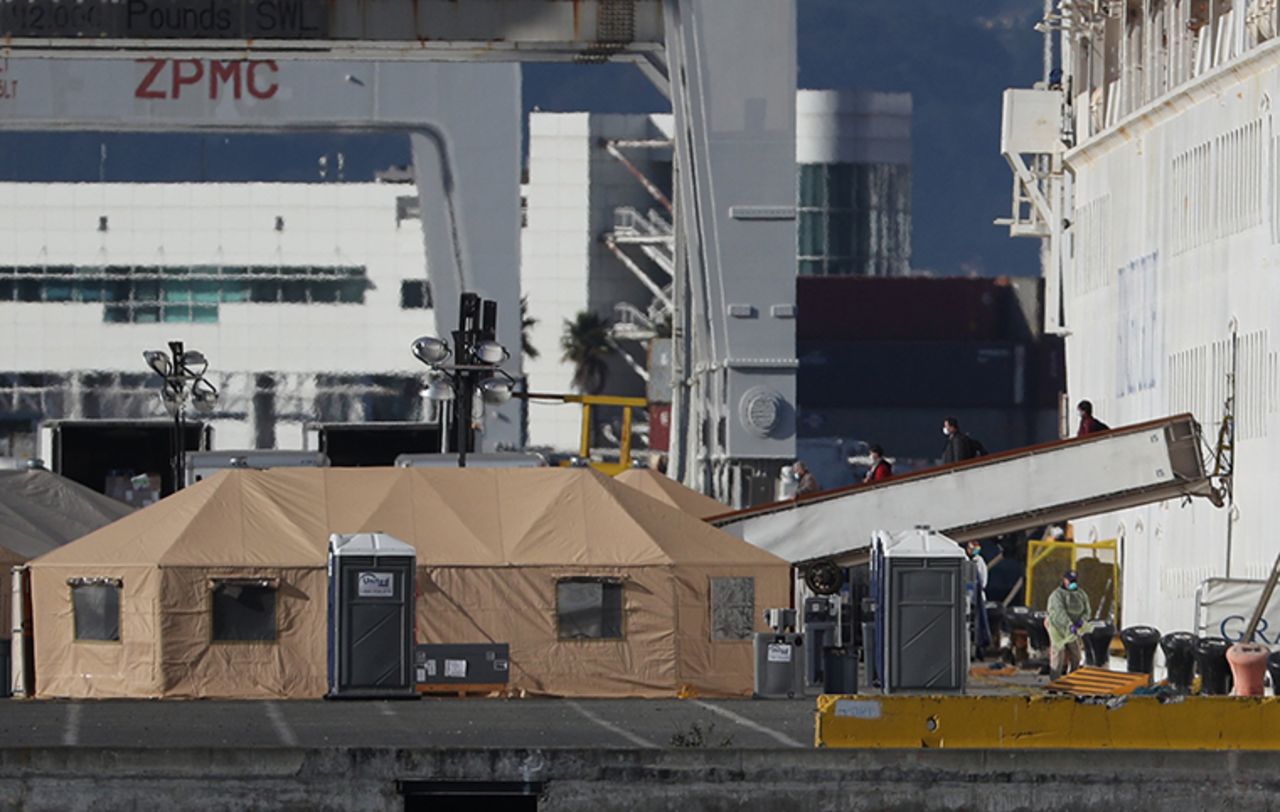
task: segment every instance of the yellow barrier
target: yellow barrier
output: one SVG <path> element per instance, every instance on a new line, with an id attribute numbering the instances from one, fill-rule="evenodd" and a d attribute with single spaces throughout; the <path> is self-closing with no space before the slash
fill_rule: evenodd
<path id="1" fill-rule="evenodd" d="M 969 696 L 855 696 L 825 695 L 818 698 L 815 746 L 831 748 L 1074 749 L 1230 750 L 1280 750 L 1280 702 L 1277 698 L 1193 697 L 1162 703 L 1154 697 L 1073 698 L 1069 697 Z"/>

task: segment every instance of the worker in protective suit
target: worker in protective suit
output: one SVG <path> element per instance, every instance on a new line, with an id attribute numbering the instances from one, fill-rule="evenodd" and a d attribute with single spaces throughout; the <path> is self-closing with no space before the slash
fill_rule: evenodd
<path id="1" fill-rule="evenodd" d="M 1091 613 L 1089 596 L 1079 587 L 1077 571 L 1069 570 L 1063 576 L 1060 586 L 1050 595 L 1047 605 L 1047 616 L 1045 623 L 1050 639 L 1050 670 L 1051 680 L 1080 667 L 1082 651 L 1082 635 Z"/>

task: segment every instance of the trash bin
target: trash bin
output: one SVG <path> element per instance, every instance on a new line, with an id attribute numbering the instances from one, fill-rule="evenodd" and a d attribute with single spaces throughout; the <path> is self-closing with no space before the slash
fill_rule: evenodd
<path id="1" fill-rule="evenodd" d="M 823 693 L 828 694 L 855 694 L 858 690 L 858 664 L 856 651 L 842 647 L 826 647 L 823 653 Z"/>
<path id="2" fill-rule="evenodd" d="M 1050 647 L 1050 636 L 1046 626 L 1047 612 L 1043 611 L 1036 611 L 1031 613 L 1029 620 L 1028 631 L 1032 648 L 1047 653 Z"/>
<path id="3" fill-rule="evenodd" d="M 1082 636 L 1083 646 L 1087 665 L 1099 668 L 1105 668 L 1109 666 L 1110 655 L 1109 651 L 1111 642 L 1115 635 L 1115 629 L 1113 623 L 1106 621 L 1093 622 Z"/>
<path id="4" fill-rule="evenodd" d="M 1121 640 L 1125 647 L 1127 666 L 1126 670 L 1130 673 L 1154 674 L 1154 655 L 1161 638 L 1159 630 L 1149 626 L 1132 626 L 1122 630 L 1120 634 Z"/>
<path id="5" fill-rule="evenodd" d="M 1194 677 L 1195 665 L 1195 651 L 1198 637 L 1190 632 L 1180 631 L 1164 635 L 1159 642 L 1164 655 L 1167 681 L 1170 687 L 1179 694 L 1190 693 Z"/>
<path id="6" fill-rule="evenodd" d="M 1272 690 L 1273 695 L 1280 696 L 1280 651 L 1276 651 L 1271 653 L 1268 658 L 1267 667 L 1271 682 Z"/>
<path id="7" fill-rule="evenodd" d="M 1230 645 L 1229 640 L 1219 637 L 1208 637 L 1199 639 L 1195 651 L 1196 665 L 1201 677 L 1201 695 L 1228 695 L 1231 687 L 1231 671 L 1225 655 Z"/>
<path id="8" fill-rule="evenodd" d="M 0 641 L 0 698 L 7 698 L 11 697 L 11 640 L 4 639 Z"/>

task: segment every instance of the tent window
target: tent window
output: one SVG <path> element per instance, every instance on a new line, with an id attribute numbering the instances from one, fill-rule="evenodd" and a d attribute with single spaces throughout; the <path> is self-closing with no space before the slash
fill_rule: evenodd
<path id="1" fill-rule="evenodd" d="M 622 619 L 623 585 L 618 580 L 601 578 L 570 578 L 557 581 L 557 614 L 559 639 L 618 639 L 623 637 Z"/>
<path id="2" fill-rule="evenodd" d="M 276 589 L 273 585 L 220 582 L 213 586 L 213 640 L 226 642 L 273 641 L 277 640 Z"/>
<path id="3" fill-rule="evenodd" d="M 711 589 L 711 635 L 713 641 L 732 641 L 749 639 L 754 631 L 755 605 L 754 607 L 755 585 L 753 577 L 721 577 L 710 579 Z"/>
<path id="4" fill-rule="evenodd" d="M 86 583 L 73 583 L 71 588 L 74 616 L 74 627 L 75 639 L 81 641 L 109 641 L 118 642 L 120 638 L 120 585 L 116 583 L 90 582 Z"/>

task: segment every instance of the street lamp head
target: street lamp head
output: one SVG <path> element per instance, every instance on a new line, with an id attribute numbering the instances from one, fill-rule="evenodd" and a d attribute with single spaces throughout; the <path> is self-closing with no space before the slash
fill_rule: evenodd
<path id="1" fill-rule="evenodd" d="M 510 382 L 502 378 L 495 377 L 486 379 L 480 383 L 481 396 L 486 403 L 499 404 L 509 401 L 512 396 L 512 386 Z"/>
<path id="2" fill-rule="evenodd" d="M 208 362 L 203 353 L 197 350 L 187 350 L 182 353 L 181 359 L 184 367 L 200 367 L 202 372 L 208 366 Z"/>
<path id="3" fill-rule="evenodd" d="M 430 400 L 437 401 L 452 401 L 455 396 L 453 385 L 446 375 L 433 375 L 429 380 L 427 388 L 422 392 L 423 396 Z"/>
<path id="4" fill-rule="evenodd" d="M 509 353 L 502 345 L 494 341 L 486 340 L 478 343 L 475 347 L 475 355 L 480 362 L 489 365 L 496 365 L 501 363 L 509 358 Z"/>
<path id="5" fill-rule="evenodd" d="M 435 337 L 425 336 L 417 339 L 411 345 L 413 354 L 422 362 L 430 366 L 434 366 L 442 362 L 449 357 L 451 351 L 447 342 Z"/>
<path id="6" fill-rule="evenodd" d="M 204 378 L 200 378 L 192 385 L 192 400 L 196 410 L 207 414 L 214 409 L 217 399 L 217 390 L 211 383 Z"/>
<path id="7" fill-rule="evenodd" d="M 181 386 L 174 386 L 166 383 L 161 392 L 161 397 L 163 405 L 167 414 L 172 417 L 178 415 L 184 403 L 185 398 L 185 394 Z"/>
<path id="8" fill-rule="evenodd" d="M 144 360 L 152 370 L 162 377 L 167 377 L 172 372 L 168 354 L 162 351 L 153 350 L 143 352 Z"/>

